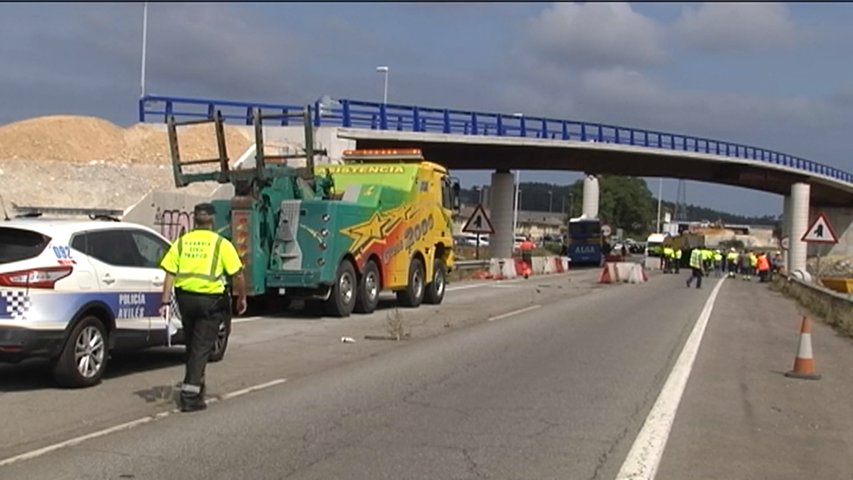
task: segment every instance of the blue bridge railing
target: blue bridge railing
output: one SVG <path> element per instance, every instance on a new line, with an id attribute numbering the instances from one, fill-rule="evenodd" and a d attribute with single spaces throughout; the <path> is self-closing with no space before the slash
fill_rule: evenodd
<path id="1" fill-rule="evenodd" d="M 772 150 L 735 143 L 686 135 L 597 123 L 526 116 L 519 114 L 502 114 L 391 104 L 344 99 L 314 101 L 312 113 L 315 126 L 335 126 L 372 129 L 470 135 L 487 135 L 609 143 L 725 156 L 766 162 L 832 178 L 844 182 L 853 183 L 853 174 L 830 166 Z M 164 121 L 170 115 L 186 119 L 211 117 L 216 110 L 221 110 L 226 121 L 248 125 L 252 125 L 251 110 L 257 106 L 267 113 L 295 113 L 303 109 L 305 105 L 271 104 L 160 96 L 146 96 L 139 99 L 139 121 Z M 288 125 L 288 118 L 281 118 L 281 125 Z"/>

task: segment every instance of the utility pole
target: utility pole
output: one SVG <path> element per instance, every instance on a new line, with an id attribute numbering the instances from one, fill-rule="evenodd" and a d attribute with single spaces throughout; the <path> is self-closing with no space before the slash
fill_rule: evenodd
<path id="1" fill-rule="evenodd" d="M 142 41 L 141 64 L 140 97 L 144 97 L 145 93 L 145 81 L 146 67 L 147 33 L 148 2 L 144 2 L 143 7 L 143 28 Z"/>
<path id="2" fill-rule="evenodd" d="M 661 204 L 662 194 L 662 176 L 659 180 L 658 198 L 657 213 L 657 223 L 655 233 L 660 233 L 661 229 L 661 208 L 662 202 Z"/>

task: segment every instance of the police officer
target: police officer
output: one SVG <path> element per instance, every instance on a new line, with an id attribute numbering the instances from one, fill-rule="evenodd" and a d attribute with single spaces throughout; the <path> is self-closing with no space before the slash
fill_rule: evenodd
<path id="1" fill-rule="evenodd" d="M 220 323 L 230 315 L 231 301 L 227 294 L 223 274 L 232 276 L 234 287 L 237 293 L 237 312 L 243 314 L 247 309 L 246 287 L 242 272 L 242 263 L 233 244 L 213 231 L 215 209 L 210 203 L 202 203 L 194 208 L 194 229 L 177 239 L 163 258 L 161 266 L 167 273 L 163 288 L 161 314 L 165 315 L 170 303 L 171 292 L 173 285 L 184 332 L 187 354 L 185 376 L 181 387 L 180 406 L 184 412 L 206 409 L 204 394 L 205 368 L 218 334 Z"/>

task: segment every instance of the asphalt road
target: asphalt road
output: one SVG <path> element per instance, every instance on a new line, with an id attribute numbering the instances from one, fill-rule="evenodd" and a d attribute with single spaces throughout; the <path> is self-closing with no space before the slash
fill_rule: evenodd
<path id="1" fill-rule="evenodd" d="M 574 294 L 544 292 L 569 283 L 567 278 L 521 283 L 522 287 L 473 289 L 467 304 L 444 307 L 458 315 L 480 315 L 481 321 L 451 329 L 442 335 L 428 335 L 403 347 L 371 352 L 349 362 L 301 376 L 242 397 L 219 402 L 203 413 L 169 415 L 129 429 L 6 466 L 0 473 L 3 478 L 296 478 L 300 479 L 517 478 L 613 479 L 707 299 L 709 289 L 685 289 L 681 277 L 661 276 L 646 284 L 576 289 Z M 518 302 L 507 317 L 490 311 L 511 293 Z M 679 285 L 679 295 L 667 294 Z M 241 341 L 251 343 L 252 334 Z"/>
<path id="2" fill-rule="evenodd" d="M 597 270 L 527 280 L 457 284 L 441 306 L 401 311 L 410 341 L 366 341 L 363 335 L 383 335 L 392 308 L 348 319 L 321 319 L 306 313 L 284 318 L 247 319 L 236 326 L 227 360 L 211 366 L 209 375 L 214 402 L 206 412 L 178 414 L 169 396 L 182 371 L 179 352 L 163 350 L 115 359 L 110 376 L 96 389 L 55 390 L 46 376 L 27 366 L 0 369 L 0 407 L 5 413 L 0 432 L 0 479 L 167 479 L 171 478 L 324 479 L 556 479 L 839 479 L 853 478 L 853 420 L 848 411 L 853 393 L 852 343 L 816 321 L 813 336 L 819 382 L 786 378 L 796 352 L 801 314 L 792 302 L 756 282 L 726 280 L 710 310 L 716 279 L 707 279 L 702 290 L 684 288 L 686 275 L 654 275 L 646 285 L 596 285 Z M 651 437 L 663 456 L 656 476 L 623 476 L 636 450 L 650 452 L 642 440 Z M 678 410 L 662 416 L 656 410 L 678 371 L 686 374 L 684 396 L 668 397 Z M 692 370 L 681 362 L 692 344 L 697 348 Z M 653 463 L 645 457 L 633 462 L 648 473 Z M 644 436 L 651 423 L 667 427 Z M 342 335 L 355 337 L 355 344 L 340 344 Z M 697 327 L 705 324 L 704 337 L 696 338 Z"/>
<path id="3" fill-rule="evenodd" d="M 276 318 L 236 318 L 225 362 L 208 365 L 208 393 L 217 396 L 285 378 L 290 381 L 356 360 L 406 346 L 423 339 L 448 333 L 497 315 L 528 307 L 534 302 L 575 297 L 606 288 L 596 284 L 598 270 L 576 270 L 566 274 L 526 280 L 468 282 L 450 285 L 443 305 L 399 310 L 405 328 L 412 338 L 406 341 L 365 340 L 364 335 L 387 336 L 388 318 L 394 316 L 393 302 L 383 302 L 373 315 L 354 315 L 345 319 L 323 318 L 312 311 L 291 311 Z M 48 371 L 42 364 L 0 365 L 0 410 L 5 414 L 0 426 L 0 460 L 150 415 L 174 409 L 174 387 L 183 377 L 183 347 L 153 349 L 112 357 L 104 381 L 92 389 L 61 389 L 56 387 Z M 342 335 L 356 338 L 356 344 L 340 344 Z"/>

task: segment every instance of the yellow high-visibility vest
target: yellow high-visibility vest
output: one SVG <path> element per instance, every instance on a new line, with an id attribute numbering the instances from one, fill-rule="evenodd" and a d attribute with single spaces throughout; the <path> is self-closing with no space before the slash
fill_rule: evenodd
<path id="1" fill-rule="evenodd" d="M 169 273 L 175 276 L 175 287 L 189 292 L 211 294 L 223 293 L 225 288 L 223 273 L 234 276 L 242 267 L 242 263 L 236 250 L 231 242 L 211 230 L 201 229 L 195 229 L 185 234 L 173 243 L 161 262 L 161 267 Z"/>

